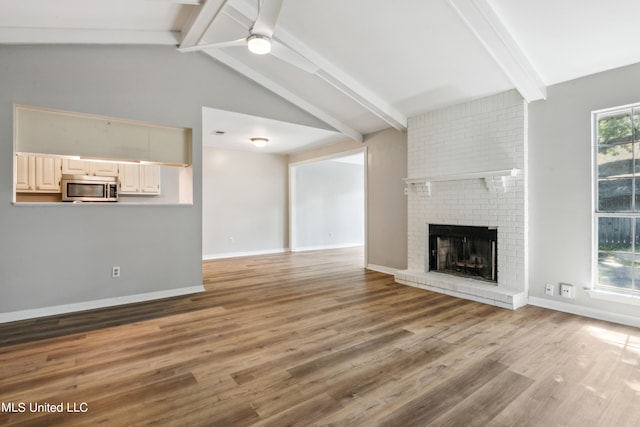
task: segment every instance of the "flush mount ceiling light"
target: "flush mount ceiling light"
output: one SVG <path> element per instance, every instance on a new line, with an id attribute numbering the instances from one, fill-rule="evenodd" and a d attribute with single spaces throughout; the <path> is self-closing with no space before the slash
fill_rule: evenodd
<path id="1" fill-rule="evenodd" d="M 270 53 L 271 49 L 271 40 L 269 37 L 258 34 L 251 34 L 247 39 L 247 46 L 250 52 L 255 54 L 262 55 Z"/>
<path id="2" fill-rule="evenodd" d="M 255 137 L 250 139 L 255 147 L 261 148 L 266 146 L 269 141 L 267 138 L 259 137 Z"/>

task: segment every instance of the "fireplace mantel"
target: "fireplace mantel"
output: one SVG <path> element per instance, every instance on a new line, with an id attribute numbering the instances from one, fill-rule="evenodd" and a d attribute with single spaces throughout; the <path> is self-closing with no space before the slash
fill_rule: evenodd
<path id="1" fill-rule="evenodd" d="M 506 193 L 507 185 L 507 178 L 516 177 L 520 173 L 520 169 L 514 168 L 507 169 L 487 171 L 428 176 L 413 178 L 403 178 L 405 184 L 413 187 L 418 186 L 425 186 L 427 195 L 431 195 L 431 182 L 452 181 L 472 179 L 484 179 L 487 189 L 491 192 L 496 192 L 499 190 Z"/>

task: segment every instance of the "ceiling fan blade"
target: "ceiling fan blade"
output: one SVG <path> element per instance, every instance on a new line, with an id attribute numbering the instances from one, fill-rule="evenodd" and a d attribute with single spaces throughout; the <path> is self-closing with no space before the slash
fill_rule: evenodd
<path id="1" fill-rule="evenodd" d="M 198 45 L 182 48 L 178 48 L 178 51 L 183 52 L 189 52 L 198 51 L 211 48 L 224 48 L 231 47 L 246 46 L 247 42 L 246 38 L 222 42 L 204 44 Z"/>
<path id="2" fill-rule="evenodd" d="M 251 32 L 254 34 L 260 34 L 268 37 L 272 37 L 279 14 L 282 3 L 283 0 L 261 0 L 261 2 L 256 20 L 253 25 Z"/>
<path id="3" fill-rule="evenodd" d="M 271 55 L 298 68 L 311 74 L 315 74 L 319 69 L 319 67 L 296 52 L 285 45 L 277 41 L 272 39 L 272 44 Z"/>

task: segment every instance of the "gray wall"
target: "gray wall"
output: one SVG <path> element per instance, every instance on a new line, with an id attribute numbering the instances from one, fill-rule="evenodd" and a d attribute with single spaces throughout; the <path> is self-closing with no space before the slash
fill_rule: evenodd
<path id="1" fill-rule="evenodd" d="M 202 54 L 179 54 L 173 47 L 127 46 L 0 46 L 0 237 L 0 314 L 18 311 L 201 285 L 202 233 L 202 189 L 201 106 L 207 106 L 319 127 L 326 126 L 290 104 Z M 187 206 L 84 205 L 80 206 L 12 206 L 13 103 L 111 116 L 193 128 L 194 204 Z M 110 274 L 112 265 L 121 265 L 122 277 L 112 280 Z"/>
<path id="2" fill-rule="evenodd" d="M 362 164 L 345 163 L 332 160 L 326 160 L 298 165 L 294 169 L 294 191 L 292 195 L 293 215 L 295 242 L 293 250 L 320 249 L 364 245 L 365 211 L 364 168 Z M 360 153 L 361 158 L 365 155 Z"/>
<path id="3" fill-rule="evenodd" d="M 635 65 L 548 87 L 548 100 L 531 103 L 529 113 L 529 226 L 529 244 L 530 297 L 541 299 L 536 303 L 554 305 L 562 309 L 588 313 L 594 309 L 596 315 L 606 313 L 640 318 L 637 307 L 598 300 L 590 297 L 583 287 L 590 287 L 592 280 L 592 208 L 591 111 L 628 104 L 640 101 L 640 87 L 636 84 L 640 69 L 640 65 Z M 555 284 L 557 293 L 558 282 L 566 282 L 576 285 L 576 300 L 545 296 L 544 291 L 545 282 Z"/>
<path id="4" fill-rule="evenodd" d="M 407 135 L 392 128 L 366 136 L 364 144 L 367 148 L 367 192 L 366 196 L 367 210 L 367 264 L 392 269 L 407 269 L 407 201 L 404 195 L 404 183 L 402 179 L 407 177 Z M 362 144 L 351 141 L 345 141 L 340 143 L 289 155 L 289 163 L 295 163 L 350 151 L 362 147 Z"/>
<path id="5" fill-rule="evenodd" d="M 284 155 L 267 154 L 205 147 L 203 151 L 203 259 L 211 258 L 283 251 L 288 248 L 287 159 Z"/>

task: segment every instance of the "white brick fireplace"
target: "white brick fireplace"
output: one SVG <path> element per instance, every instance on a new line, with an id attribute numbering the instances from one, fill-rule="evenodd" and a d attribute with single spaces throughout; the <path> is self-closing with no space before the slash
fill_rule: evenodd
<path id="1" fill-rule="evenodd" d="M 414 117 L 409 120 L 408 133 L 408 177 L 406 181 L 408 202 L 408 269 L 395 273 L 396 282 L 512 309 L 526 305 L 528 288 L 527 272 L 527 105 L 515 90 L 504 93 Z M 497 227 L 497 283 L 428 271 L 428 224 Z"/>

